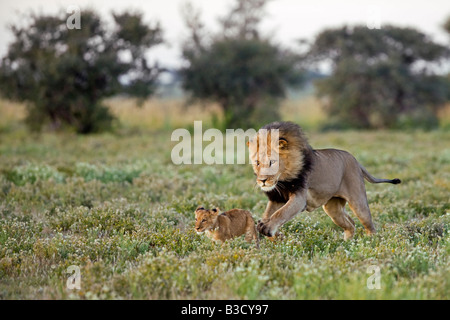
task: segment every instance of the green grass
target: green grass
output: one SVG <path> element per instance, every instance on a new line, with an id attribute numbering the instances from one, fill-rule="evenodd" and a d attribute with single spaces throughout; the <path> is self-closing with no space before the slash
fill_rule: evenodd
<path id="1" fill-rule="evenodd" d="M 302 213 L 282 227 L 285 239 L 276 243 L 262 238 L 259 251 L 239 237 L 221 246 L 194 232 L 194 211 L 197 205 L 217 206 L 222 209 L 243 208 L 252 211 L 255 218 L 260 218 L 267 202 L 265 196 L 254 187 L 254 177 L 250 165 L 172 165 L 170 158 L 170 129 L 127 131 L 121 133 L 84 136 L 45 133 L 39 136 L 28 135 L 17 125 L 15 129 L 2 132 L 0 139 L 0 299 L 263 299 L 448 299 L 450 291 L 449 279 L 450 167 L 450 132 L 358 132 L 354 131 L 321 133 L 309 132 L 310 143 L 316 148 L 333 147 L 349 150 L 374 176 L 403 179 L 400 185 L 367 185 L 368 198 L 378 233 L 372 237 L 366 236 L 358 220 L 355 239 L 344 242 L 342 232 L 320 208 L 312 213 Z M 69 290 L 66 286 L 67 268 L 72 265 L 79 266 L 81 274 L 81 290 Z M 380 267 L 380 289 L 371 290 L 367 286 L 371 266 Z"/>

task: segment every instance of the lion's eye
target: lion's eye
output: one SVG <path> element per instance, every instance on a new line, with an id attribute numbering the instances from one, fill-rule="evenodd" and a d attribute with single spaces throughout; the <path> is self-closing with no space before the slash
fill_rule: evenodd
<path id="1" fill-rule="evenodd" d="M 270 166 L 271 166 L 276 163 L 276 160 L 270 160 Z"/>
<path id="2" fill-rule="evenodd" d="M 202 222 L 206 222 L 206 219 L 203 219 L 201 222 L 204 223 Z"/>
<path id="3" fill-rule="evenodd" d="M 260 164 L 260 163 L 257 159 L 255 163 L 258 167 Z"/>

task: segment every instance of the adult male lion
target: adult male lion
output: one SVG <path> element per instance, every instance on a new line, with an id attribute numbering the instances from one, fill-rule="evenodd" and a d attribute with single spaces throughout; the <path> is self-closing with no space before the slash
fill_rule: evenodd
<path id="1" fill-rule="evenodd" d="M 261 234 L 271 237 L 275 235 L 280 226 L 290 220 L 297 214 L 305 209 L 310 212 L 321 206 L 336 225 L 344 229 L 344 239 L 349 239 L 354 235 L 355 223 L 345 210 L 346 202 L 364 226 L 368 234 L 374 234 L 375 230 L 368 204 L 365 189 L 364 179 L 372 183 L 388 183 L 397 184 L 402 182 L 398 179 L 378 179 L 371 176 L 363 166 L 349 153 L 343 150 L 331 149 L 312 150 L 299 126 L 290 122 L 273 122 L 260 129 L 255 137 L 249 140 L 248 146 L 257 183 L 268 197 L 269 201 L 261 221 L 258 222 L 257 229 Z"/>

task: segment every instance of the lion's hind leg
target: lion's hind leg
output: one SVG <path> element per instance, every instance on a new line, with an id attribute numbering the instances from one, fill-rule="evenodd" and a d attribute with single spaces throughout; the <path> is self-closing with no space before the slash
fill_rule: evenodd
<path id="1" fill-rule="evenodd" d="M 354 234 L 355 230 L 355 224 L 351 217 L 346 213 L 345 208 L 346 200 L 338 197 L 332 197 L 324 206 L 323 204 L 323 209 L 332 220 L 335 224 L 344 229 L 344 241 L 352 238 Z"/>
<path id="2" fill-rule="evenodd" d="M 369 207 L 367 202 L 367 198 L 365 196 L 364 198 L 359 200 L 353 201 L 350 198 L 348 202 L 350 208 L 360 221 L 363 225 L 366 230 L 366 233 L 369 235 L 375 234 L 376 232 L 372 219 Z"/>

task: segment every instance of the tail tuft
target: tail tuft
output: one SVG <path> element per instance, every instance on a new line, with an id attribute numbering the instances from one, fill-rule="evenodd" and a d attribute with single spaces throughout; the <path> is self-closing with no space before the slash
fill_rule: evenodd
<path id="1" fill-rule="evenodd" d="M 394 184 L 400 184 L 401 182 L 401 180 L 397 178 L 395 179 L 393 179 L 391 183 Z"/>

